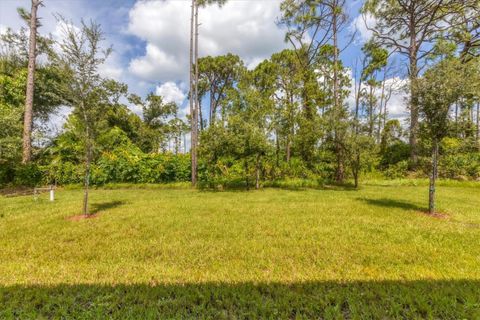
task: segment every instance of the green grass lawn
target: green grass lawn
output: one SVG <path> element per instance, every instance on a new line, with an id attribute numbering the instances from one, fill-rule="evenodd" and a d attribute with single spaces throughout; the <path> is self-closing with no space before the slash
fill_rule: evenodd
<path id="1" fill-rule="evenodd" d="M 74 318 L 81 319 L 239 318 L 394 319 L 430 318 L 437 319 L 480 319 L 480 188 L 476 185 L 439 187 L 438 207 L 448 218 L 432 218 L 422 213 L 427 203 L 428 189 L 424 186 L 388 185 L 367 185 L 358 190 L 341 189 L 307 190 L 268 189 L 248 192 L 212 192 L 189 189 L 92 190 L 91 201 L 96 218 L 78 221 L 65 219 L 80 212 L 82 190 L 58 190 L 56 202 L 50 203 L 46 194 L 36 201 L 30 196 L 11 198 L 0 197 L 0 319 Z"/>

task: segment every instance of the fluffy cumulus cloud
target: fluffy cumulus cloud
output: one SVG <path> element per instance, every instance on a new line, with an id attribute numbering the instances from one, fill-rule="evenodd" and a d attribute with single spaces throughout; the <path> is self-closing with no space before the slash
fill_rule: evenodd
<path id="1" fill-rule="evenodd" d="M 152 82 L 185 81 L 188 75 L 190 31 L 190 17 L 191 9 L 188 1 L 165 0 L 167 1 L 138 1 L 130 11 L 128 32 L 146 41 L 144 54 L 131 60 L 129 66 L 129 71 L 141 79 Z M 201 24 L 200 28 L 199 45 L 200 56 L 225 54 L 231 52 L 239 55 L 245 62 L 247 66 L 252 67 L 275 52 L 285 47 L 284 32 L 274 23 L 279 14 L 279 1 L 229 1 L 221 8 L 215 5 L 200 9 L 199 18 Z"/>
<path id="2" fill-rule="evenodd" d="M 173 102 L 177 104 L 178 105 L 182 105 L 186 97 L 186 95 L 180 88 L 176 83 L 170 81 L 156 87 L 156 94 L 162 96 L 165 102 Z"/>
<path id="3" fill-rule="evenodd" d="M 407 108 L 409 96 L 406 90 L 408 84 L 408 80 L 397 77 L 393 77 L 386 80 L 386 88 L 392 88 L 392 93 L 387 105 L 389 117 L 394 119 L 405 120 L 408 116 L 409 113 Z"/>
<path id="4" fill-rule="evenodd" d="M 373 32 L 368 28 L 371 28 L 375 25 L 376 21 L 372 15 L 368 14 L 364 15 L 360 14 L 352 20 L 351 24 L 350 29 L 357 32 L 356 39 L 357 43 L 364 43 L 370 40 L 373 36 Z"/>

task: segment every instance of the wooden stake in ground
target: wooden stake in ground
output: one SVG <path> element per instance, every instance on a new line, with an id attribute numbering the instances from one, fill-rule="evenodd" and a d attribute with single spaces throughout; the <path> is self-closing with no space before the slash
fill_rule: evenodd
<path id="1" fill-rule="evenodd" d="M 37 11 L 43 0 L 31 0 L 30 27 L 29 48 L 28 65 L 28 70 L 26 92 L 26 96 L 24 117 L 23 140 L 23 148 L 22 163 L 25 164 L 30 162 L 32 153 L 31 148 L 31 138 L 33 119 L 33 108 L 34 88 L 35 76 L 36 54 L 36 44 L 37 28 L 38 24 L 37 19 Z"/>

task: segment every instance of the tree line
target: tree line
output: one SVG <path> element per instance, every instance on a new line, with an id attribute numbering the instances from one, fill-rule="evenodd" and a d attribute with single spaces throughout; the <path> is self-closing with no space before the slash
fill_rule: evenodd
<path id="1" fill-rule="evenodd" d="M 345 0 L 284 0 L 280 2 L 281 15 L 277 21 L 286 31 L 285 39 L 290 48 L 277 52 L 250 70 L 235 53 L 218 56 L 199 57 L 201 8 L 210 5 L 223 5 L 225 1 L 191 1 L 189 116 L 187 122 L 179 117 L 179 107 L 152 93 L 143 98 L 129 92 L 126 85 L 100 76 L 98 69 L 112 51 L 103 44 L 104 36 L 98 23 L 82 21 L 78 28 L 61 16 L 56 17 L 64 28 L 62 41 L 54 41 L 51 37 L 38 34 L 39 20 L 36 13 L 43 1 L 33 0 L 31 11 L 18 10 L 28 27 L 16 32 L 10 30 L 1 36 L 0 75 L 0 121 L 5 129 L 0 136 L 0 179 L 3 184 L 83 183 L 85 191 L 84 213 L 88 213 L 88 187 L 90 183 L 127 182 L 147 183 L 156 182 L 191 181 L 195 185 L 213 188 L 235 186 L 254 188 L 291 178 L 314 180 L 320 183 L 352 183 L 357 188 L 362 175 L 396 177 L 427 176 L 431 177 L 430 208 L 434 212 L 435 180 L 437 176 L 466 179 L 480 179 L 480 105 L 480 4 L 478 0 L 366 0 L 359 14 L 373 37 L 363 45 L 360 55 L 353 66 L 347 66 L 342 59 L 344 50 L 356 40 L 350 30 L 352 21 L 347 12 Z M 48 139 L 43 139 L 43 124 L 61 106 L 70 106 L 73 110 L 61 132 Z M 407 124 L 390 116 L 391 95 L 406 92 L 409 116 Z M 141 107 L 143 116 L 138 116 L 129 110 L 129 104 Z M 190 136 L 190 148 L 186 148 L 186 136 Z"/>

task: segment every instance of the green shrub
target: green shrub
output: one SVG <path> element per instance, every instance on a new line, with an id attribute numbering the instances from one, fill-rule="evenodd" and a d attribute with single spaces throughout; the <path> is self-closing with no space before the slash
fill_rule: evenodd
<path id="1" fill-rule="evenodd" d="M 383 151 L 381 160 L 380 161 L 380 166 L 385 169 L 392 165 L 396 164 L 409 159 L 410 155 L 410 149 L 409 145 L 401 141 L 399 141 L 389 146 Z"/>
<path id="2" fill-rule="evenodd" d="M 14 181 L 15 172 L 13 166 L 7 164 L 4 164 L 0 165 L 0 186 L 8 184 Z"/>
<path id="3" fill-rule="evenodd" d="M 27 186 L 32 187 L 41 184 L 43 175 L 42 171 L 38 165 L 31 163 L 33 164 L 20 165 L 15 168 L 14 175 L 14 184 L 20 186 Z"/>
<path id="4" fill-rule="evenodd" d="M 385 177 L 389 178 L 390 179 L 396 179 L 401 178 L 406 176 L 408 171 L 408 162 L 407 160 L 403 160 L 389 166 L 384 172 Z"/>

